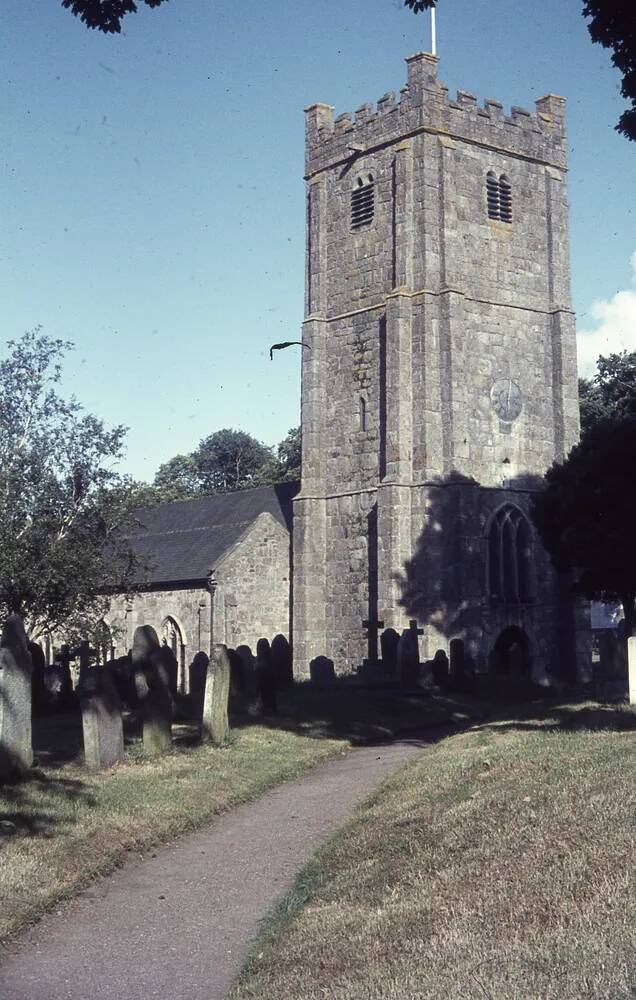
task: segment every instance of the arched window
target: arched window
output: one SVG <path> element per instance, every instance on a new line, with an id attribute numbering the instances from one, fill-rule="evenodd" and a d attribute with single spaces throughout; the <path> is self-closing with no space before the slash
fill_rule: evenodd
<path id="1" fill-rule="evenodd" d="M 510 224 L 512 220 L 512 192 L 510 180 L 503 174 L 498 177 L 493 171 L 489 171 L 486 178 L 486 188 L 488 217 L 492 219 Z"/>
<path id="2" fill-rule="evenodd" d="M 181 628 L 174 618 L 169 616 L 164 619 L 161 628 L 161 637 L 163 644 L 167 646 L 172 652 L 177 663 L 177 688 L 182 693 L 187 693 L 186 660 L 186 646 Z"/>
<path id="3" fill-rule="evenodd" d="M 373 220 L 374 214 L 374 180 L 373 175 L 369 174 L 365 176 L 359 176 L 351 193 L 351 229 L 356 230 L 368 224 Z"/>
<path id="4" fill-rule="evenodd" d="M 532 537 L 530 527 L 524 514 L 512 504 L 506 504 L 497 511 L 490 524 L 488 535 L 488 593 L 492 600 L 504 603 L 523 603 L 532 599 Z"/>
<path id="5" fill-rule="evenodd" d="M 366 431 L 366 401 L 364 397 L 360 396 L 359 401 L 359 431 Z"/>

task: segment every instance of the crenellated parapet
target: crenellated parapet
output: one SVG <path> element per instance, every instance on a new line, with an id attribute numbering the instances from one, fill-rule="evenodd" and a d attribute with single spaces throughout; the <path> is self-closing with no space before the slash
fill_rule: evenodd
<path id="1" fill-rule="evenodd" d="M 353 157 L 391 144 L 409 136 L 428 131 L 564 169 L 567 164 L 567 140 L 565 126 L 565 98 L 551 94 L 536 100 L 534 113 L 513 105 L 508 115 L 499 101 L 488 98 L 480 105 L 473 93 L 459 90 L 454 101 L 449 98 L 448 89 L 437 78 L 438 58 L 428 53 L 418 53 L 407 58 L 408 80 L 397 101 L 393 91 L 384 95 L 374 104 L 363 104 L 352 114 L 348 112 L 333 117 L 333 106 L 315 103 L 306 109 L 306 175 L 310 177 L 325 168 L 350 161 Z"/>

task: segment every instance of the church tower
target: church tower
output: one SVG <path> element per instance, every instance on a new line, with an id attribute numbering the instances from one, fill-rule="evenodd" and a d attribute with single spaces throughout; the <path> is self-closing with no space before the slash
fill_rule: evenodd
<path id="1" fill-rule="evenodd" d="M 294 572 L 293 631 L 296 675 L 307 675 L 312 658 L 327 655 L 341 674 L 378 657 L 378 631 L 417 622 L 423 660 L 459 639 L 480 671 L 513 646 L 521 650 L 526 669 L 574 671 L 574 613 L 527 516 L 531 499 L 549 465 L 567 454 L 579 434 L 575 324 L 570 302 L 565 100 L 551 94 L 537 101 L 534 113 L 514 106 L 508 115 L 496 99 L 479 106 L 473 94 L 461 90 L 453 101 L 437 76 L 437 57 L 420 52 L 407 59 L 408 81 L 397 102 L 393 93 L 333 120 L 332 107 L 318 103 L 306 109 L 307 238 L 302 367 L 302 487 L 294 505 Z"/>

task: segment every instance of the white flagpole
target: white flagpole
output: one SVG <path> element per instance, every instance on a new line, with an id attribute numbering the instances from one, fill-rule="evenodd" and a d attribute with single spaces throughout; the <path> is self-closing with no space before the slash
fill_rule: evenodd
<path id="1" fill-rule="evenodd" d="M 435 55 L 437 54 L 436 40 L 436 10 L 434 5 L 431 9 L 431 27 L 432 49 L 432 54 Z"/>

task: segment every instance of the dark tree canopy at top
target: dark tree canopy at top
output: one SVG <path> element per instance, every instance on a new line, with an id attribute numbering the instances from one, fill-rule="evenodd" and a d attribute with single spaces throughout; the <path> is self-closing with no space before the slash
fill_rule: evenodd
<path id="1" fill-rule="evenodd" d="M 582 0 L 582 15 L 589 20 L 588 27 L 592 40 L 613 51 L 612 62 L 622 75 L 621 94 L 632 106 L 622 114 L 616 129 L 632 140 L 636 140 L 636 8 L 634 0 Z M 438 6 L 438 0 L 404 0 L 405 6 L 417 13 Z"/>
<path id="2" fill-rule="evenodd" d="M 138 12 L 138 2 L 142 2 L 152 8 L 158 7 L 164 0 L 113 0 L 62 0 L 62 5 L 78 17 L 90 28 L 96 28 L 106 33 L 117 33 L 121 31 L 121 23 L 125 15 Z"/>

